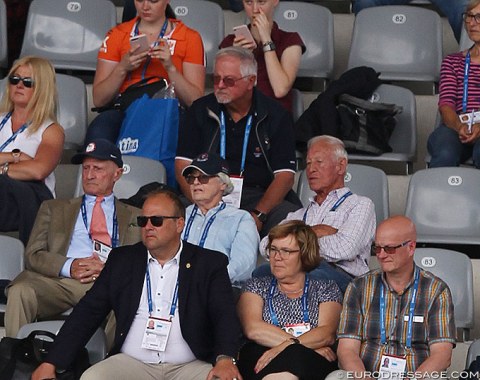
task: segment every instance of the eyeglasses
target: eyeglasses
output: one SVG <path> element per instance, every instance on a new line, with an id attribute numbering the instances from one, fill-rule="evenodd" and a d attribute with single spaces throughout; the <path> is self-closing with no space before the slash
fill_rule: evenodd
<path id="1" fill-rule="evenodd" d="M 411 240 L 408 240 L 396 246 L 381 246 L 373 244 L 372 243 L 371 250 L 372 254 L 379 255 L 382 249 L 388 254 L 395 254 L 397 249 L 406 246 L 409 242 L 410 244 Z"/>
<path id="2" fill-rule="evenodd" d="M 463 20 L 467 23 L 471 22 L 472 18 L 474 19 L 477 24 L 480 24 L 480 13 L 475 14 L 464 12 L 462 15 Z"/>
<path id="3" fill-rule="evenodd" d="M 292 253 L 300 252 L 300 249 L 294 250 L 279 248 L 278 248 L 274 246 L 270 246 L 267 250 L 268 259 L 269 258 L 274 258 L 278 253 L 282 259 L 288 259 Z"/>
<path id="4" fill-rule="evenodd" d="M 232 77 L 222 77 L 218 75 L 214 75 L 213 77 L 213 81 L 214 85 L 218 85 L 222 80 L 226 87 L 234 87 L 237 81 L 238 81 L 245 78 L 250 76 L 251 75 L 247 75 L 236 79 Z"/>
<path id="5" fill-rule="evenodd" d="M 175 216 L 137 216 L 137 225 L 140 227 L 144 227 L 148 224 L 147 223 L 149 219 L 151 223 L 154 227 L 161 227 L 163 224 L 164 219 L 178 219 L 181 217 Z"/>
<path id="6" fill-rule="evenodd" d="M 34 84 L 34 80 L 30 77 L 23 77 L 15 75 L 14 76 L 10 76 L 8 79 L 10 84 L 13 85 L 17 85 L 21 80 L 26 88 L 32 88 Z"/>
<path id="7" fill-rule="evenodd" d="M 201 174 L 203 175 L 196 175 L 198 176 L 192 175 L 187 175 L 185 178 L 188 184 L 190 185 L 194 184 L 196 178 L 199 182 L 201 184 L 207 184 L 211 178 L 215 177 L 217 176 L 205 175 Z"/>

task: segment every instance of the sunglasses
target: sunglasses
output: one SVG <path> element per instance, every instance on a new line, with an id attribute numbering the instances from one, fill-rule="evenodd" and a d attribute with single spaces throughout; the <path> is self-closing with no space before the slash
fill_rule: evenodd
<path id="1" fill-rule="evenodd" d="M 379 255 L 382 249 L 388 254 L 395 254 L 397 249 L 406 246 L 409 242 L 410 244 L 411 240 L 408 240 L 396 246 L 381 246 L 373 244 L 372 243 L 371 250 L 372 254 Z"/>
<path id="2" fill-rule="evenodd" d="M 196 175 L 198 176 L 192 175 L 187 175 L 185 178 L 187 183 L 190 185 L 194 184 L 196 178 L 199 182 L 201 184 L 207 184 L 211 178 L 215 177 L 216 176 L 206 175 Z"/>
<path id="3" fill-rule="evenodd" d="M 251 75 L 247 75 L 236 79 L 232 77 L 222 77 L 218 75 L 214 75 L 213 77 L 213 81 L 214 85 L 218 85 L 222 80 L 226 87 L 234 87 L 237 81 L 238 81 L 245 78 L 250 76 Z"/>
<path id="4" fill-rule="evenodd" d="M 15 75 L 14 76 L 10 76 L 8 79 L 10 84 L 12 85 L 16 85 L 21 81 L 26 88 L 31 88 L 34 86 L 34 82 L 33 78 L 29 77 L 23 77 Z"/>
<path id="5" fill-rule="evenodd" d="M 178 219 L 181 217 L 175 216 L 137 216 L 137 225 L 140 227 L 144 227 L 148 224 L 148 219 L 154 227 L 161 227 L 163 224 L 164 219 Z"/>

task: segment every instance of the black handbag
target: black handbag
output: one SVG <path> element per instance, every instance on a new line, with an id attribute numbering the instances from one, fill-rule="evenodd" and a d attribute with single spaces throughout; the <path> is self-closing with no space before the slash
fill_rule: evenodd
<path id="1" fill-rule="evenodd" d="M 337 111 L 340 121 L 340 133 L 346 149 L 350 153 L 359 153 L 377 155 L 392 151 L 389 141 L 397 122 L 395 115 L 402 112 L 403 108 L 394 104 L 375 103 L 346 94 L 342 94 L 339 98 L 339 103 L 337 106 Z"/>
<path id="2" fill-rule="evenodd" d="M 37 330 L 30 333 L 28 337 L 21 339 L 5 337 L 0 341 L 0 380 L 29 380 L 33 372 L 40 364 L 44 362 L 52 345 L 56 335 L 48 331 L 43 331 Z M 84 347 L 76 357 L 75 361 L 70 368 L 63 370 L 58 369 L 56 379 L 63 380 L 76 380 L 80 378 L 82 374 L 90 365 L 87 351 Z"/>
<path id="3" fill-rule="evenodd" d="M 151 98 L 159 91 L 167 87 L 168 83 L 164 78 L 156 76 L 151 76 L 143 79 L 129 86 L 109 104 L 105 106 L 92 108 L 92 111 L 96 112 L 100 112 L 111 109 L 116 109 L 125 111 L 132 102 L 146 94 Z"/>

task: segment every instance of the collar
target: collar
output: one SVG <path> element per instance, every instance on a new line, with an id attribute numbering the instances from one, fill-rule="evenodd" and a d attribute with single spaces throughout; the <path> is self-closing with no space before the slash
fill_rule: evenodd
<path id="1" fill-rule="evenodd" d="M 90 204 L 94 204 L 97 197 L 98 196 L 93 195 L 85 194 L 86 203 Z M 106 196 L 104 196 L 104 200 L 105 204 L 113 204 L 115 198 L 112 192 L 110 195 Z"/>
<path id="2" fill-rule="evenodd" d="M 250 110 L 256 120 L 263 120 L 268 114 L 268 108 L 264 105 L 269 103 L 269 99 L 259 91 L 257 90 L 257 86 L 253 88 L 252 104 Z M 207 108 L 212 112 L 219 118 L 220 113 L 222 110 L 226 112 L 225 108 L 224 108 L 223 104 L 219 104 L 216 100 L 214 93 L 206 96 L 211 96 L 214 101 L 210 104 L 207 104 Z"/>
<path id="3" fill-rule="evenodd" d="M 217 211 L 225 202 L 222 199 L 217 205 L 209 209 L 205 215 L 203 214 L 202 213 L 199 206 L 198 205 L 198 210 L 197 215 L 199 215 L 202 217 L 206 218 L 208 217 Z M 187 218 L 188 216 L 189 212 L 188 214 L 187 212 Z M 194 207 L 194 205 L 191 206 Z"/>
<path id="4" fill-rule="evenodd" d="M 174 265 L 178 265 L 180 262 L 180 255 L 183 248 L 183 242 L 184 241 L 180 240 L 180 244 L 179 248 L 174 257 L 165 263 L 164 265 L 171 263 Z M 154 257 L 152 255 L 148 249 L 147 250 L 147 264 L 151 262 L 153 260 L 154 262 L 158 263 L 157 259 Z"/>
<path id="5" fill-rule="evenodd" d="M 410 280 L 401 293 L 397 293 L 394 289 L 391 288 L 386 279 L 385 274 L 384 272 L 381 272 L 381 280 L 384 284 L 384 285 L 389 291 L 389 292 L 397 294 L 401 296 L 402 295 L 406 293 L 409 289 L 409 288 L 413 286 L 415 277 L 417 271 L 420 271 L 420 268 L 414 263 L 414 270 L 412 274 L 412 276 Z"/>
<path id="6" fill-rule="evenodd" d="M 331 199 L 332 197 L 336 200 L 340 199 L 343 195 L 350 191 L 352 191 L 347 187 L 343 187 L 341 188 L 335 189 L 329 192 L 326 197 L 324 203 L 327 199 Z M 312 195 L 309 199 L 310 203 L 314 203 L 318 205 L 318 204 L 315 200 L 316 195 Z M 352 194 L 353 196 L 353 191 Z"/>

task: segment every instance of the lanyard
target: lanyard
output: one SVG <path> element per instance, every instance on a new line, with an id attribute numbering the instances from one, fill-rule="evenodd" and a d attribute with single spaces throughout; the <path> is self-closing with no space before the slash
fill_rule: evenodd
<path id="1" fill-rule="evenodd" d="M 415 277 L 411 300 L 410 299 L 409 314 L 406 342 L 405 346 L 407 350 L 411 348 L 412 336 L 413 323 L 414 311 L 417 293 L 419 280 L 420 271 L 415 267 Z M 380 318 L 381 340 L 382 345 L 387 343 L 385 321 L 385 311 L 386 307 L 385 302 L 385 291 L 383 282 L 380 279 Z"/>
<path id="2" fill-rule="evenodd" d="M 338 208 L 352 193 L 353 192 L 349 191 L 346 193 L 341 197 L 337 200 L 330 210 L 330 212 L 333 212 L 337 210 Z M 310 205 L 309 205 L 304 213 L 304 214 L 302 219 L 305 224 L 306 222 L 307 214 L 310 207 Z"/>
<path id="3" fill-rule="evenodd" d="M 465 59 L 464 80 L 463 87 L 462 110 L 463 113 L 467 112 L 468 85 L 469 71 L 470 67 L 471 59 L 470 51 L 468 51 L 466 56 Z"/>
<path id="4" fill-rule="evenodd" d="M 18 135 L 22 133 L 28 127 L 27 123 L 25 123 L 14 133 L 0 146 L 0 153 L 1 151 L 2 153 L 6 146 L 7 146 L 16 139 Z M 1 131 L 12 114 L 12 112 L 10 112 L 6 114 L 6 115 L 0 123 L 0 131 Z"/>
<path id="5" fill-rule="evenodd" d="M 203 248 L 211 226 L 213 223 L 218 213 L 224 209 L 225 209 L 226 205 L 223 201 L 221 205 L 219 208 L 209 219 L 203 231 L 200 241 L 198 245 Z M 198 210 L 198 206 L 196 204 L 193 208 L 192 212 L 189 217 L 185 230 L 184 236 L 184 240 L 188 241 L 189 236 L 192 225 Z"/>
<path id="6" fill-rule="evenodd" d="M 275 277 L 271 280 L 271 284 L 268 297 L 267 298 L 269 310 L 272 322 L 275 326 L 279 326 L 278 318 L 273 308 L 273 297 L 275 289 L 277 285 L 277 281 Z M 307 298 L 309 285 L 309 278 L 307 273 L 305 276 L 305 282 L 304 289 L 301 300 L 302 304 L 303 315 L 303 319 L 304 323 L 309 323 L 308 306 L 308 302 Z"/>
<path id="7" fill-rule="evenodd" d="M 147 263 L 146 272 L 146 278 L 147 296 L 148 302 L 149 314 L 151 317 L 153 310 L 153 304 L 151 288 L 151 284 L 149 270 L 148 265 Z M 175 313 L 178 300 L 178 275 L 176 283 L 172 300 L 172 302 L 169 314 L 170 318 L 170 320 L 173 318 Z"/>
<path id="8" fill-rule="evenodd" d="M 168 19 L 166 19 L 157 38 L 158 39 L 154 42 L 153 47 L 154 47 L 158 46 L 159 42 L 159 40 L 163 38 L 165 34 L 166 30 L 168 26 Z M 150 64 L 151 60 L 151 56 L 147 56 L 147 58 L 143 69 L 142 70 L 141 78 L 144 79 L 149 64 Z M 134 32 L 134 36 L 136 36 L 139 34 L 138 25 L 140 21 L 140 20 L 136 22 Z"/>
<path id="9" fill-rule="evenodd" d="M 240 172 L 240 177 L 242 177 L 245 169 L 245 164 L 248 142 L 249 136 L 252 124 L 252 115 L 249 115 L 246 125 L 245 130 L 242 153 Z M 220 115 L 221 122 L 220 125 L 221 138 L 220 145 L 220 156 L 224 159 L 226 159 L 226 131 L 225 116 L 223 110 Z"/>
<path id="10" fill-rule="evenodd" d="M 118 239 L 119 241 L 118 232 L 118 223 L 116 214 L 116 210 L 115 203 L 114 204 L 113 224 L 112 237 L 112 248 L 114 248 L 118 246 Z M 93 242 L 88 226 L 86 208 L 86 198 L 84 194 L 82 201 L 81 208 L 82 218 L 89 237 Z"/>

